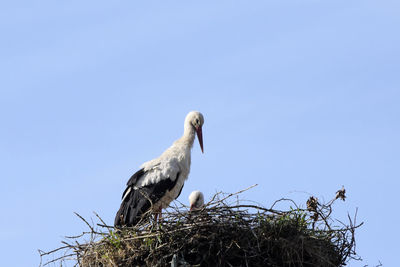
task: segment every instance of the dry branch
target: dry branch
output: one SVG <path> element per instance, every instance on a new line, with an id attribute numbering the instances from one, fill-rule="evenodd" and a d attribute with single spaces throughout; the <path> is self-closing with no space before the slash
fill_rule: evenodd
<path id="1" fill-rule="evenodd" d="M 358 259 L 355 250 L 355 230 L 363 224 L 356 224 L 356 213 L 353 219 L 348 215 L 348 222 L 334 225 L 334 221 L 330 216 L 332 212 L 332 204 L 338 199 L 345 199 L 344 191 L 336 198 L 323 205 L 315 198 L 308 201 L 308 209 L 302 209 L 290 199 L 281 199 L 275 202 L 269 209 L 237 199 L 234 204 L 227 203 L 228 200 L 253 187 L 232 194 L 216 193 L 204 209 L 190 213 L 184 205 L 172 207 L 165 213 L 161 222 L 155 223 L 150 214 L 146 214 L 137 226 L 131 228 L 115 229 L 104 222 L 98 214 L 94 214 L 101 223 L 96 226 L 91 225 L 81 216 L 77 214 L 91 230 L 80 235 L 67 238 L 64 246 L 49 252 L 39 251 L 42 259 L 63 251 L 65 253 L 53 260 L 47 261 L 44 265 L 57 261 L 62 265 L 64 260 L 73 256 L 73 262 L 80 266 L 344 266 L 350 259 Z M 285 200 L 297 208 L 286 211 L 274 210 L 275 204 Z M 81 242 L 82 238 L 89 238 L 89 241 Z"/>

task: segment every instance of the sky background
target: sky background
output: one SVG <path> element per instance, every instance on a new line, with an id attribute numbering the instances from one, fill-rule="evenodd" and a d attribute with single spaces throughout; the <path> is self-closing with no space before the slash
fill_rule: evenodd
<path id="1" fill-rule="evenodd" d="M 379 265 L 394 266 L 398 263 L 400 214 L 396 211 L 398 201 L 400 150 L 400 2 L 387 0 L 333 1 L 304 0 L 300 1 L 44 1 L 3 1 L 0 5 L 0 119 L 1 123 L 0 142 L 1 185 L 0 190 L 0 248 L 3 266 L 38 266 L 40 261 L 38 249 L 47 251 L 60 246 L 64 236 L 78 234 L 87 228 L 72 212 L 77 212 L 86 218 L 94 217 L 95 210 L 108 224 L 112 224 L 126 182 L 142 163 L 159 155 L 182 134 L 184 118 L 190 110 L 200 110 L 206 118 L 203 130 L 205 154 L 201 154 L 197 140 L 192 151 L 192 169 L 179 200 L 186 203 L 191 190 L 202 190 L 208 200 L 216 191 L 235 192 L 254 184 L 260 184 L 242 196 L 268 206 L 281 197 L 291 197 L 304 207 L 309 194 L 328 201 L 343 184 L 348 196 L 345 202 L 335 202 L 335 217 L 341 219 L 358 208 L 358 221 L 365 223 L 356 233 L 357 251 L 364 261 L 350 262 L 349 266 Z"/>

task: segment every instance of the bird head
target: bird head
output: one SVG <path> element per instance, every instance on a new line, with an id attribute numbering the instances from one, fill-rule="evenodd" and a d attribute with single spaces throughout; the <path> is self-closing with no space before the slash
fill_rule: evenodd
<path id="1" fill-rule="evenodd" d="M 204 118 L 202 114 L 200 112 L 196 111 L 192 111 L 187 114 L 185 121 L 185 125 L 186 123 L 192 126 L 193 127 L 197 135 L 202 152 L 203 153 L 204 153 L 203 146 L 202 127 L 204 123 Z"/>
<path id="2" fill-rule="evenodd" d="M 204 196 L 202 192 L 198 191 L 194 191 L 189 195 L 190 211 L 194 210 L 201 209 L 204 204 Z"/>

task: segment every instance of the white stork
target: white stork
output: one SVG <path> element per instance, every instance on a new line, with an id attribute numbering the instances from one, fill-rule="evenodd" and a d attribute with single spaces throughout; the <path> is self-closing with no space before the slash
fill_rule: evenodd
<path id="1" fill-rule="evenodd" d="M 171 201 L 177 198 L 181 192 L 185 181 L 188 177 L 190 171 L 191 157 L 191 152 L 196 132 L 202 152 L 203 150 L 202 128 L 204 121 L 203 115 L 197 111 L 192 111 L 186 116 L 184 124 L 184 132 L 182 137 L 174 142 L 172 146 L 170 147 L 157 158 L 144 163 L 136 173 L 132 175 L 122 196 L 122 203 L 116 215 L 114 223 L 115 227 L 124 226 L 133 226 L 137 224 L 143 214 L 152 208 L 153 212 L 156 212 L 156 218 L 163 208 L 167 208 Z"/>
<path id="2" fill-rule="evenodd" d="M 194 191 L 189 195 L 190 211 L 195 210 L 201 209 L 203 207 L 204 203 L 204 196 L 202 192 L 198 191 Z"/>

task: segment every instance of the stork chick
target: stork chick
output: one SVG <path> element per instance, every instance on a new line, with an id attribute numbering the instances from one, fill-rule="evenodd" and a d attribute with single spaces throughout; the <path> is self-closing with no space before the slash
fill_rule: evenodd
<path id="1" fill-rule="evenodd" d="M 194 191 L 189 195 L 190 211 L 194 210 L 198 210 L 202 208 L 204 204 L 204 196 L 202 192 L 198 191 Z"/>
<path id="2" fill-rule="evenodd" d="M 182 190 L 185 181 L 188 177 L 190 171 L 191 157 L 191 151 L 196 133 L 198 138 L 201 150 L 203 151 L 202 127 L 204 123 L 203 115 L 197 111 L 192 111 L 187 114 L 184 124 L 184 132 L 182 137 L 174 142 L 172 146 L 170 147 L 157 158 L 149 161 L 142 164 L 139 170 L 131 176 L 127 183 L 127 186 L 122 196 L 122 202 L 115 218 L 114 224 L 116 227 L 125 226 L 135 226 L 140 220 L 142 215 L 151 209 L 156 213 L 156 220 L 161 211 L 169 206 L 170 202 L 178 197 Z"/>

